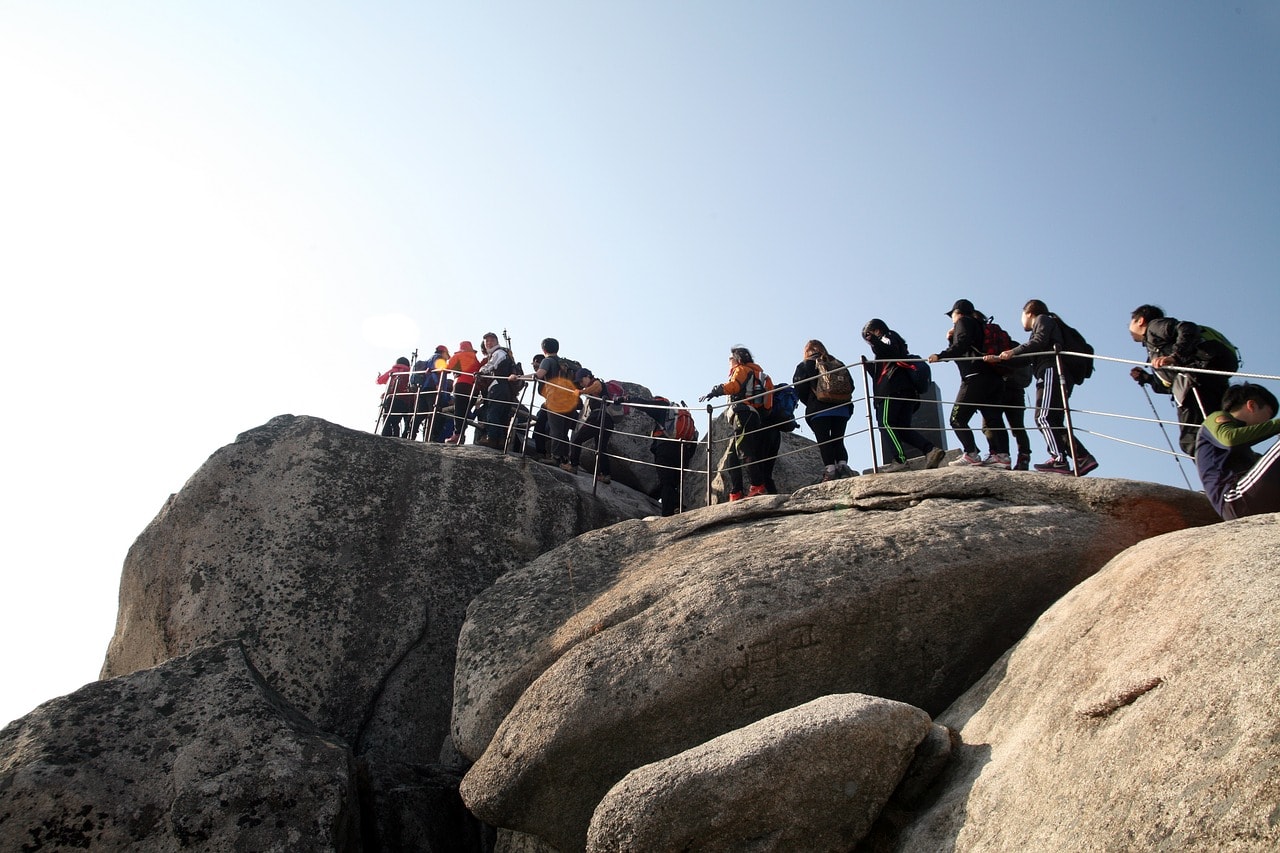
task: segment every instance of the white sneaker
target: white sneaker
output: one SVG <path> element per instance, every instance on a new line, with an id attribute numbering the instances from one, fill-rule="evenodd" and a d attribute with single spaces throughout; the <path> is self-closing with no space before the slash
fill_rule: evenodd
<path id="1" fill-rule="evenodd" d="M 981 457 L 976 453 L 962 453 L 962 454 L 947 465 L 950 467 L 960 467 L 981 466 L 983 463 Z"/>
<path id="2" fill-rule="evenodd" d="M 997 468 L 1007 470 L 1011 470 L 1011 458 L 1009 454 L 1005 453 L 990 453 L 982 462 L 983 467 Z"/>

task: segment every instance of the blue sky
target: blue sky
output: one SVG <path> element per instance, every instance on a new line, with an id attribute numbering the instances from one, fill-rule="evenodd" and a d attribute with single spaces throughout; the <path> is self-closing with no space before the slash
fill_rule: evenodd
<path id="1" fill-rule="evenodd" d="M 857 333 L 869 317 L 883 317 L 924 355 L 941 348 L 951 301 L 965 296 L 1016 333 L 1021 303 L 1041 297 L 1108 356 L 1141 358 L 1126 332 L 1129 310 L 1146 301 L 1225 331 L 1244 351 L 1248 371 L 1279 373 L 1280 171 L 1280 5 L 1268 2 L 878 3 L 95 3 L 0 1 L 0 277 L 7 295 L 3 357 L 6 469 L 0 720 L 94 679 L 113 627 L 119 570 L 131 541 L 212 451 L 279 413 L 314 415 L 359 429 L 372 428 L 379 390 L 372 379 L 398 356 L 507 328 L 526 363 L 546 334 L 598 373 L 691 401 L 722 378 L 728 346 L 745 342 L 774 377 L 787 378 L 812 336 L 849 361 L 868 354 Z M 1104 367 L 1076 396 L 1077 406 L 1147 418 L 1151 410 L 1122 367 Z M 1183 483 L 1171 458 L 1094 438 L 1101 474 Z M 1085 427 L 1163 448 L 1155 425 L 1086 418 Z M 849 440 L 855 466 L 870 464 L 865 439 Z M 937 369 L 944 395 L 955 393 L 955 370 Z"/>

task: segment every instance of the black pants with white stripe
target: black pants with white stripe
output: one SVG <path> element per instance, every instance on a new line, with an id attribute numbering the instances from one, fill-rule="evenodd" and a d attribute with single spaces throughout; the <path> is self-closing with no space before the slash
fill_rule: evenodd
<path id="1" fill-rule="evenodd" d="M 1045 440 L 1049 455 L 1056 460 L 1067 460 L 1072 458 L 1071 449 L 1072 445 L 1068 431 L 1065 426 L 1065 409 L 1061 385 L 1056 367 L 1048 366 L 1036 372 L 1036 395 L 1035 422 Z M 1090 454 L 1077 436 L 1074 443 L 1076 461 Z M 1074 386 L 1068 381 L 1066 386 L 1068 399 Z"/>
<path id="2" fill-rule="evenodd" d="M 1223 494 L 1223 517 L 1228 520 L 1263 513 L 1280 512 L 1280 441 L 1276 441 L 1252 468 L 1239 477 L 1235 485 Z"/>

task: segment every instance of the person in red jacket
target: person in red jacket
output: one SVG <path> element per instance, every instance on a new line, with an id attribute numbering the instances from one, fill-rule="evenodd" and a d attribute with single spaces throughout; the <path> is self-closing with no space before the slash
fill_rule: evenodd
<path id="1" fill-rule="evenodd" d="M 382 407 L 385 419 L 381 432 L 383 436 L 398 437 L 407 436 L 412 415 L 415 393 L 409 388 L 410 360 L 406 357 L 400 357 L 390 369 L 377 377 L 377 384 L 388 386 L 382 397 Z"/>

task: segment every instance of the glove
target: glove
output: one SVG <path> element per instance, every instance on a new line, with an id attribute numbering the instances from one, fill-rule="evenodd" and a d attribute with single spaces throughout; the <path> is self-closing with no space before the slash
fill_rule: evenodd
<path id="1" fill-rule="evenodd" d="M 1133 367 L 1130 372 L 1130 376 L 1141 386 L 1152 384 L 1152 376 L 1148 372 L 1137 367 Z"/>

